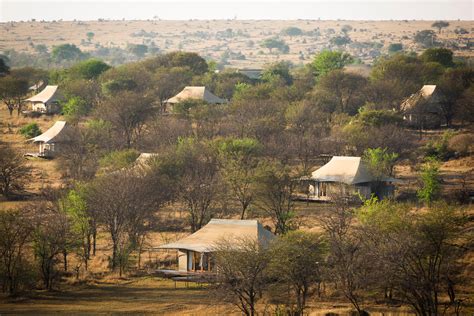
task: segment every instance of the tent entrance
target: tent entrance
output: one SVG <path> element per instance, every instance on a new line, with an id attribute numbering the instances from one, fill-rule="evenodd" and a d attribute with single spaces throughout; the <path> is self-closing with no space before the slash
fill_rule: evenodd
<path id="1" fill-rule="evenodd" d="M 196 272 L 211 271 L 213 266 L 212 260 L 212 256 L 208 253 L 202 252 L 188 251 L 187 262 L 187 270 L 190 271 Z"/>

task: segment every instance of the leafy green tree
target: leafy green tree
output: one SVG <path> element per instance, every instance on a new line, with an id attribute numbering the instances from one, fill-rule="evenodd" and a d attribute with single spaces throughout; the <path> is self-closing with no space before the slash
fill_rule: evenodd
<path id="1" fill-rule="evenodd" d="M 436 41 L 436 35 L 434 31 L 430 30 L 423 30 L 417 32 L 414 37 L 414 41 L 419 44 L 426 48 L 434 46 Z"/>
<path id="2" fill-rule="evenodd" d="M 281 32 L 282 35 L 291 36 L 289 37 L 299 36 L 303 35 L 303 31 L 300 28 L 296 27 L 288 27 L 284 29 Z"/>
<path id="3" fill-rule="evenodd" d="M 393 168 L 397 159 L 399 155 L 396 153 L 389 153 L 387 148 L 368 148 L 364 153 L 363 158 L 369 169 L 376 179 L 381 179 L 384 177 L 393 175 Z"/>
<path id="4" fill-rule="evenodd" d="M 26 138 L 29 139 L 37 136 L 41 134 L 42 133 L 37 123 L 33 122 L 31 123 L 30 123 L 21 128 L 19 132 Z"/>
<path id="5" fill-rule="evenodd" d="M 261 46 L 265 48 L 268 48 L 270 53 L 272 53 L 273 49 L 277 49 L 279 52 L 284 53 L 288 53 L 289 51 L 289 47 L 285 42 L 284 40 L 281 40 L 277 38 L 269 38 L 262 41 Z"/>
<path id="6" fill-rule="evenodd" d="M 269 273 L 275 281 L 276 290 L 288 297 L 287 305 L 289 315 L 303 315 L 307 304 L 307 299 L 316 285 L 322 282 L 323 266 L 327 251 L 325 243 L 320 235 L 298 231 L 293 231 L 283 236 L 273 243 L 270 250 L 271 255 L 271 259 L 269 267 Z M 296 308 L 290 305 L 296 300 Z"/>
<path id="7" fill-rule="evenodd" d="M 346 35 L 344 36 L 337 36 L 330 39 L 330 43 L 334 45 L 340 46 L 344 46 L 350 43 L 351 43 L 351 38 Z"/>
<path id="8" fill-rule="evenodd" d="M 245 219 L 248 210 L 254 200 L 256 191 L 256 187 L 258 159 L 261 150 L 261 146 L 257 140 L 249 138 L 235 139 L 227 139 L 217 140 L 216 144 L 222 168 L 221 172 L 225 181 L 229 184 L 233 195 L 239 202 L 241 206 L 241 219 Z"/>
<path id="9" fill-rule="evenodd" d="M 290 73 L 290 62 L 281 61 L 281 62 L 274 63 L 267 66 L 263 71 L 261 76 L 262 80 L 269 82 L 282 81 L 287 85 L 291 85 L 293 81 L 292 75 Z"/>
<path id="10" fill-rule="evenodd" d="M 87 31 L 86 35 L 88 42 L 91 42 L 95 35 L 94 32 L 90 32 L 92 31 L 88 32 Z"/>
<path id="11" fill-rule="evenodd" d="M 73 44 L 60 44 L 62 45 L 55 46 L 53 47 L 52 52 L 52 57 L 56 62 L 69 61 L 75 61 L 83 59 L 85 55 L 78 47 Z"/>
<path id="12" fill-rule="evenodd" d="M 430 158 L 421 166 L 421 179 L 422 185 L 420 189 L 417 193 L 419 199 L 429 205 L 431 205 L 434 200 L 438 198 L 440 191 L 440 184 L 439 163 L 436 159 Z"/>
<path id="13" fill-rule="evenodd" d="M 399 52 L 403 50 L 403 45 L 400 43 L 391 43 L 388 47 L 388 52 L 390 53 L 394 53 Z"/>
<path id="14" fill-rule="evenodd" d="M 437 28 L 438 29 L 438 33 L 440 34 L 442 29 L 447 27 L 451 24 L 450 23 L 446 21 L 443 21 L 439 20 L 441 21 L 436 21 L 431 25 L 433 28 Z"/>
<path id="15" fill-rule="evenodd" d="M 453 53 L 451 50 L 444 48 L 429 48 L 422 53 L 420 57 L 424 62 L 436 62 L 446 67 L 450 67 L 454 66 L 453 57 Z"/>
<path id="16" fill-rule="evenodd" d="M 62 109 L 62 113 L 72 120 L 75 120 L 83 116 L 85 116 L 90 113 L 91 108 L 89 104 L 83 99 L 79 97 L 72 97 L 63 105 Z"/>
<path id="17" fill-rule="evenodd" d="M 138 157 L 140 153 L 133 149 L 124 149 L 126 150 L 113 151 L 107 154 L 100 159 L 99 163 L 100 167 L 104 170 L 105 173 L 109 173 L 115 171 L 121 170 L 131 166 L 135 162 Z"/>
<path id="18" fill-rule="evenodd" d="M 324 75 L 328 73 L 333 70 L 345 68 L 344 67 L 349 64 L 352 63 L 353 59 L 349 54 L 343 52 L 337 51 L 326 51 L 328 50 L 322 52 L 315 56 L 311 64 L 315 71 L 317 75 Z"/>
<path id="19" fill-rule="evenodd" d="M 102 61 L 97 59 L 88 59 L 90 60 L 83 61 L 74 65 L 74 66 L 70 68 L 68 72 L 68 76 L 74 78 L 76 77 L 89 80 L 91 79 L 95 79 L 104 72 L 111 68 L 111 67 Z"/>
<path id="20" fill-rule="evenodd" d="M 206 73 L 209 69 L 208 65 L 205 59 L 200 56 L 196 53 L 188 52 L 172 52 L 166 54 L 157 56 L 149 59 L 144 62 L 145 67 L 151 71 L 155 71 L 159 68 L 163 67 L 167 68 L 178 67 L 184 67 L 190 70 L 193 74 L 197 75 L 201 75 Z"/>
<path id="21" fill-rule="evenodd" d="M 0 100 L 7 106 L 10 116 L 12 116 L 13 110 L 16 108 L 18 112 L 18 116 L 21 111 L 23 101 L 25 96 L 28 91 L 29 86 L 27 81 L 23 79 L 18 79 L 9 75 L 4 77 L 0 77 Z"/>
<path id="22" fill-rule="evenodd" d="M 145 55 L 148 51 L 148 46 L 143 44 L 128 44 L 127 49 L 130 52 L 136 56 L 140 58 L 145 56 Z"/>

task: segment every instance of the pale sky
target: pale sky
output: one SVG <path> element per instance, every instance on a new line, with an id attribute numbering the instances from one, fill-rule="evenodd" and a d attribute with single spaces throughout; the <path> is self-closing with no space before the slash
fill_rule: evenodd
<path id="1" fill-rule="evenodd" d="M 136 1 L 128 0 L 123 1 L 105 0 L 96 1 L 88 0 L 0 0 L 0 22 L 28 20 L 34 19 L 39 20 L 95 20 L 99 18 L 110 19 L 138 19 L 143 20 L 158 17 L 165 20 L 211 19 L 279 19 L 283 20 L 306 19 L 314 19 L 333 20 L 337 19 L 352 20 L 414 20 L 458 20 L 473 20 L 474 14 L 474 0 L 332 0 L 298 0 L 294 1 L 286 0 L 281 1 L 269 0 L 208 0 L 204 1 L 198 0 L 140 0 Z"/>

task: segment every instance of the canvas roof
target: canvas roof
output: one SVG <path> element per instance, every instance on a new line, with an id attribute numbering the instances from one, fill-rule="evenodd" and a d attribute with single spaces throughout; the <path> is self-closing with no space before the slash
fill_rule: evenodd
<path id="1" fill-rule="evenodd" d="M 36 142 L 52 143 L 55 142 L 65 141 L 68 139 L 67 130 L 67 125 L 66 121 L 56 121 L 54 125 L 45 132 L 40 135 L 33 138 L 29 139 L 29 141 Z"/>
<path id="2" fill-rule="evenodd" d="M 48 85 L 40 92 L 34 96 L 30 97 L 25 101 L 48 103 L 46 102 L 54 101 L 58 99 L 58 86 L 54 85 Z"/>
<path id="3" fill-rule="evenodd" d="M 267 244 L 276 237 L 271 232 L 267 230 L 256 220 L 241 220 L 219 219 L 212 219 L 209 223 L 194 233 L 175 242 L 159 246 L 160 249 L 179 249 L 190 250 L 200 252 L 212 252 L 222 240 L 231 241 L 237 241 L 248 238 L 255 240 L 257 240 L 263 244 Z"/>
<path id="4" fill-rule="evenodd" d="M 373 182 L 375 179 L 371 174 L 367 167 L 362 161 L 361 157 L 341 156 L 334 156 L 329 162 L 312 173 L 311 180 L 316 180 L 322 182 L 338 182 L 351 185 L 360 183 Z M 396 179 L 385 177 L 382 181 L 395 181 Z"/>
<path id="5" fill-rule="evenodd" d="M 434 94 L 436 90 L 436 85 L 424 85 L 420 90 L 413 94 L 404 101 L 403 102 L 401 106 L 401 110 L 404 111 L 408 110 L 414 107 L 421 100 L 427 100 L 431 98 Z"/>
<path id="6" fill-rule="evenodd" d="M 165 101 L 172 104 L 181 102 L 187 100 L 201 100 L 211 104 L 222 104 L 228 102 L 225 100 L 220 98 L 213 94 L 204 86 L 187 86 L 175 96 Z"/>

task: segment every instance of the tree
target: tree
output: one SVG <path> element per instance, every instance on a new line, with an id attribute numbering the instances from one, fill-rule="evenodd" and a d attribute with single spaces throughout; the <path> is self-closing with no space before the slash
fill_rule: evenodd
<path id="1" fill-rule="evenodd" d="M 0 234 L 3 238 L 0 238 L 0 284 L 4 292 L 8 292 L 10 295 L 14 295 L 21 287 L 28 283 L 31 276 L 30 267 L 27 260 L 27 246 L 32 234 L 32 229 L 30 221 L 24 211 L 2 209 L 0 212 Z"/>
<path id="2" fill-rule="evenodd" d="M 316 285 L 322 283 L 322 275 L 323 267 L 326 251 L 326 246 L 321 236 L 316 234 L 294 231 L 283 236 L 274 243 L 271 247 L 271 261 L 269 267 L 270 274 L 274 279 L 279 291 L 284 295 L 288 297 L 288 315 L 304 315 L 307 299 Z M 296 310 L 290 304 L 293 296 L 296 300 Z"/>
<path id="3" fill-rule="evenodd" d="M 75 61 L 83 59 L 85 55 L 78 47 L 73 44 L 60 44 L 62 45 L 55 46 L 53 47 L 51 56 L 56 62 L 69 61 Z"/>
<path id="4" fill-rule="evenodd" d="M 238 307 L 243 314 L 250 316 L 256 315 L 256 305 L 263 291 L 267 287 L 266 272 L 267 268 L 270 261 L 268 249 L 255 240 L 240 239 L 242 240 L 230 241 L 224 240 L 219 243 L 215 252 L 215 256 L 218 273 L 217 276 L 216 295 L 225 301 L 229 301 Z"/>
<path id="5" fill-rule="evenodd" d="M 272 49 L 276 49 L 282 53 L 288 53 L 289 51 L 289 47 L 285 42 L 284 40 L 281 40 L 277 38 L 269 38 L 262 41 L 261 46 L 265 48 L 268 48 L 270 53 L 272 53 Z"/>
<path id="6" fill-rule="evenodd" d="M 22 79 L 18 79 L 12 76 L 7 76 L 3 77 L 0 77 L 0 100 L 4 102 L 8 109 L 10 116 L 12 116 L 13 110 L 16 108 L 18 112 L 18 116 L 21 111 L 23 101 L 25 96 L 28 91 L 29 86 L 27 81 Z"/>
<path id="7" fill-rule="evenodd" d="M 390 53 L 394 53 L 399 52 L 403 50 L 403 45 L 400 43 L 391 43 L 388 47 L 388 52 Z"/>
<path id="8" fill-rule="evenodd" d="M 3 58 L 0 58 L 0 77 L 2 77 L 8 75 L 10 71 L 10 67 L 8 66 Z"/>
<path id="9" fill-rule="evenodd" d="M 295 36 L 299 36 L 303 35 L 303 31 L 300 28 L 296 27 L 288 27 L 284 29 L 281 32 L 282 35 L 290 36 L 291 37 Z"/>
<path id="10" fill-rule="evenodd" d="M 148 52 L 148 46 L 147 46 L 143 44 L 128 44 L 127 49 L 130 52 L 140 58 L 145 56 L 144 55 Z"/>
<path id="11" fill-rule="evenodd" d="M 29 169 L 25 162 L 25 158 L 11 147 L 3 145 L 4 146 L 0 146 L 0 193 L 7 198 L 10 198 L 14 191 L 22 190 L 25 182 L 29 175 Z"/>
<path id="12" fill-rule="evenodd" d="M 265 67 L 263 71 L 261 76 L 262 80 L 270 82 L 277 82 L 281 80 L 287 85 L 292 85 L 293 79 L 290 73 L 290 66 L 291 66 L 289 62 L 282 61 L 282 62 L 273 63 Z"/>
<path id="13" fill-rule="evenodd" d="M 418 198 L 429 205 L 437 198 L 440 192 L 439 166 L 439 162 L 434 158 L 430 158 L 422 165 L 421 170 L 421 177 L 422 185 L 421 189 L 417 191 Z"/>
<path id="14" fill-rule="evenodd" d="M 428 47 L 432 47 L 435 45 L 436 37 L 436 33 L 431 30 L 423 30 L 417 32 L 414 37 L 414 41 L 419 44 L 426 48 Z"/>
<path id="15" fill-rule="evenodd" d="M 87 39 L 89 43 L 91 42 L 95 35 L 94 32 L 90 32 L 92 31 L 86 33 L 86 35 Z"/>
<path id="16" fill-rule="evenodd" d="M 42 133 L 38 125 L 38 124 L 33 122 L 22 127 L 19 131 L 25 138 L 29 139 L 37 136 L 41 134 Z"/>
<path id="17" fill-rule="evenodd" d="M 424 62 L 436 62 L 444 66 L 445 67 L 450 67 L 454 66 L 453 57 L 453 53 L 451 50 L 444 48 L 429 48 L 422 53 L 420 57 Z"/>
<path id="18" fill-rule="evenodd" d="M 315 56 L 311 64 L 315 71 L 318 76 L 326 74 L 333 70 L 345 68 L 344 67 L 352 62 L 352 57 L 348 54 L 343 52 L 337 51 L 323 51 Z"/>
<path id="19" fill-rule="evenodd" d="M 295 215 L 294 212 L 294 201 L 292 197 L 296 183 L 290 175 L 288 169 L 278 163 L 268 163 L 263 163 L 259 166 L 257 198 L 255 202 L 256 206 L 272 219 L 275 227 L 275 234 L 285 234 L 294 228 L 293 220 Z"/>
<path id="20" fill-rule="evenodd" d="M 254 139 L 245 138 L 243 139 L 226 139 L 217 141 L 217 145 L 219 153 L 220 163 L 222 166 L 221 172 L 224 178 L 228 183 L 232 191 L 233 196 L 238 200 L 241 206 L 241 219 L 245 219 L 247 211 L 255 197 L 256 174 L 258 162 L 257 158 L 261 150 L 261 146 L 259 142 Z"/>
<path id="21" fill-rule="evenodd" d="M 88 59 L 88 60 L 80 62 L 71 67 L 68 72 L 68 77 L 73 79 L 80 78 L 88 80 L 95 79 L 104 72 L 111 68 L 109 65 L 102 61 L 97 59 Z"/>
<path id="22" fill-rule="evenodd" d="M 67 117 L 72 120 L 77 120 L 81 117 L 86 116 L 90 111 L 90 107 L 87 103 L 86 101 L 79 97 L 72 97 L 63 105 L 62 110 L 63 115 Z"/>
<path id="23" fill-rule="evenodd" d="M 346 35 L 342 36 L 337 36 L 330 39 L 330 43 L 334 45 L 340 46 L 344 46 L 350 43 L 351 43 L 351 38 Z"/>
<path id="24" fill-rule="evenodd" d="M 445 21 L 435 21 L 431 26 L 438 29 L 438 33 L 440 34 L 442 29 L 447 27 L 451 24 L 449 22 Z"/>
<path id="25" fill-rule="evenodd" d="M 154 112 L 150 98 L 139 93 L 124 91 L 109 97 L 99 106 L 96 113 L 98 117 L 106 121 L 110 122 L 114 130 L 119 138 L 118 143 L 122 142 L 126 148 L 130 148 L 135 143 L 139 140 L 143 128 L 146 121 Z"/>
<path id="26" fill-rule="evenodd" d="M 163 67 L 156 70 L 153 77 L 153 82 L 155 86 L 154 92 L 161 105 L 161 111 L 164 112 L 167 110 L 165 107 L 166 106 L 165 101 L 173 96 L 183 88 L 189 83 L 191 82 L 191 73 L 187 68 L 179 67 L 165 68 Z"/>

